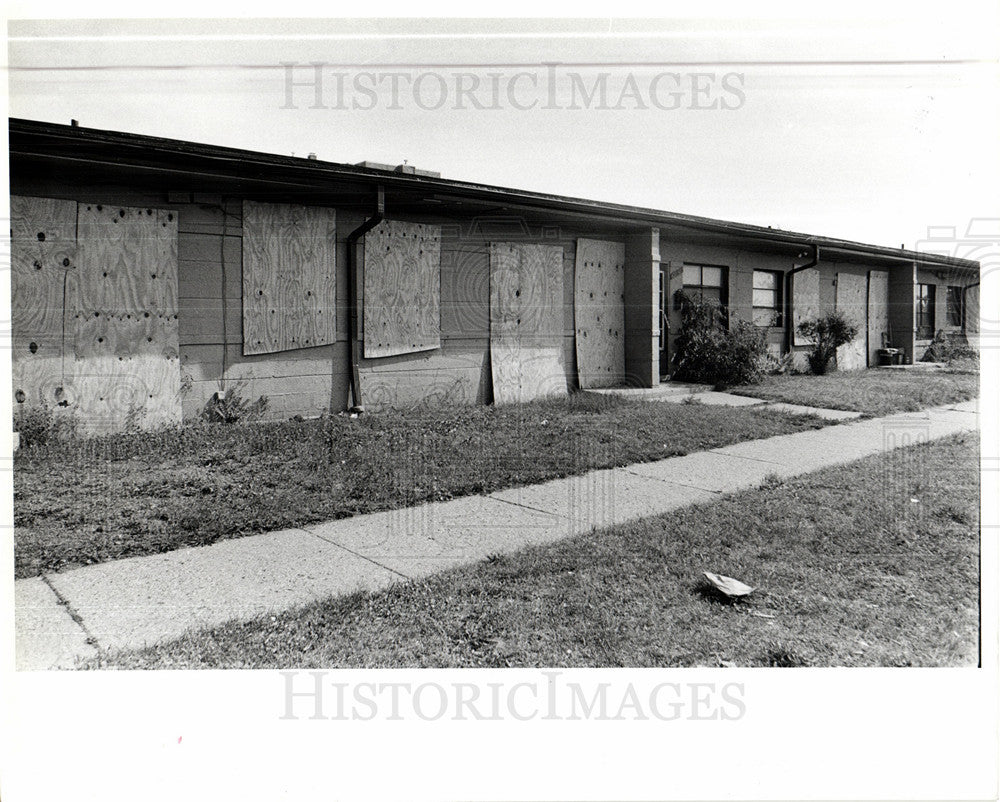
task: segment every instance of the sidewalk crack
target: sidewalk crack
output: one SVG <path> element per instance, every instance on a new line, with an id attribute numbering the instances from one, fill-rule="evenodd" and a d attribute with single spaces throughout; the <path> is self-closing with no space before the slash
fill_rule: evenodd
<path id="1" fill-rule="evenodd" d="M 783 465 L 784 463 L 774 461 L 761 458 L 742 455 L 730 454 L 718 449 L 711 449 L 703 453 L 709 453 L 732 458 L 750 460 L 750 461 L 761 462 L 776 465 Z"/>
<path id="2" fill-rule="evenodd" d="M 572 516 L 565 515 L 561 513 L 522 503 L 503 498 L 490 494 L 486 498 L 535 512 L 539 512 L 544 514 L 551 515 L 568 520 L 573 520 Z"/>
<path id="3" fill-rule="evenodd" d="M 635 471 L 627 467 L 625 471 L 630 474 L 645 479 L 650 479 L 675 486 L 698 490 L 699 491 L 721 495 L 725 494 L 726 491 L 703 487 L 674 480 Z"/>
<path id="4" fill-rule="evenodd" d="M 86 636 L 86 643 L 96 648 L 99 648 L 98 640 L 89 630 L 79 613 L 75 610 L 66 597 L 56 588 L 47 575 L 41 574 L 39 578 L 48 586 L 56 598 L 59 605 L 63 606 L 70 617 L 80 628 Z"/>
<path id="5" fill-rule="evenodd" d="M 313 536 L 331 545 L 333 545 L 351 554 L 378 566 L 408 581 L 413 578 L 372 558 L 347 547 L 342 544 L 324 537 L 316 532 L 301 527 L 297 527 L 298 530 Z"/>

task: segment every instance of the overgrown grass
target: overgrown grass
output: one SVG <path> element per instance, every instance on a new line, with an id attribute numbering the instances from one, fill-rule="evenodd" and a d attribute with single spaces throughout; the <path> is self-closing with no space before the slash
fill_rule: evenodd
<path id="1" fill-rule="evenodd" d="M 767 376 L 758 384 L 731 388 L 730 393 L 808 406 L 858 411 L 873 416 L 887 415 L 897 412 L 912 411 L 971 399 L 979 396 L 979 375 L 977 371 L 942 370 L 938 371 L 916 370 L 871 370 L 835 372 L 820 376 L 810 374 Z"/>
<path id="2" fill-rule="evenodd" d="M 375 593 L 358 593 L 281 614 L 189 634 L 173 642 L 140 651 L 101 655 L 89 667 L 154 668 L 401 667 L 474 666 L 820 666 L 975 665 L 978 659 L 979 482 L 977 437 L 968 434 L 814 473 L 650 519 L 503 556 Z M 758 588 L 745 602 L 727 603 L 706 590 L 700 578 L 705 570 L 731 575 Z"/>
<path id="3" fill-rule="evenodd" d="M 825 425 L 814 418 L 788 416 L 775 411 L 658 404 L 593 393 L 578 393 L 562 399 L 499 407 L 466 407 L 333 418 L 313 421 L 220 425 L 201 424 L 157 433 L 122 434 L 82 441 L 57 441 L 22 449 L 14 459 L 15 571 L 21 577 L 134 555 L 153 553 L 291 526 L 483 492 L 604 468 L 651 460 Z"/>

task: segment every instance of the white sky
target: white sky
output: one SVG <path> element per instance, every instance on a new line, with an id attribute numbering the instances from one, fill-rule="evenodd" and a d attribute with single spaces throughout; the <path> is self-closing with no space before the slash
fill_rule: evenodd
<path id="1" fill-rule="evenodd" d="M 991 4 L 952 5 L 948 14 L 921 17 L 913 13 L 835 20 L 750 19 L 459 21 L 242 20 L 76 21 L 12 22 L 9 29 L 10 115 L 161 136 L 346 162 L 410 163 L 455 178 L 685 212 L 895 246 L 915 247 L 930 226 L 956 226 L 961 234 L 971 218 L 998 217 L 997 28 Z M 568 106 L 570 73 L 578 72 L 589 87 L 600 71 L 609 72 L 613 99 L 630 73 L 646 95 L 652 77 L 661 72 L 693 73 L 739 75 L 745 100 L 737 110 L 692 110 L 689 88 L 680 109 L 641 108 L 544 109 L 548 63 L 557 62 L 559 104 Z M 348 83 L 365 70 L 441 74 L 451 95 L 441 109 L 421 110 L 405 83 L 398 109 L 391 109 L 387 86 L 372 109 L 310 109 L 312 90 L 294 88 L 296 109 L 285 109 L 285 61 L 303 65 L 316 61 L 335 66 L 324 67 L 324 100 L 336 105 L 334 71 L 345 72 Z M 500 110 L 454 109 L 454 72 L 473 72 L 487 85 L 486 72 L 498 72 L 505 87 L 522 70 L 536 75 L 540 88 L 533 93 L 523 78 L 514 93 L 519 102 L 539 98 L 536 108 L 519 111 L 503 97 Z M 436 77 L 421 84 L 421 101 L 433 105 Z M 309 67 L 300 67 L 295 79 L 309 78 Z"/>

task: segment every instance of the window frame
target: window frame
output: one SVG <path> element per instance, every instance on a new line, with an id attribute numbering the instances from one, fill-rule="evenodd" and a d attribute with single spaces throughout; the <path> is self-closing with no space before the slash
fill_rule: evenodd
<path id="1" fill-rule="evenodd" d="M 765 329 L 784 329 L 784 275 L 783 271 L 767 270 L 759 270 L 755 269 L 752 274 L 751 293 L 751 320 L 755 326 Z M 774 276 L 774 289 L 760 287 L 761 291 L 774 292 L 774 305 L 763 306 L 755 303 L 754 295 L 758 289 L 756 285 L 756 277 L 759 274 Z M 772 322 L 766 325 L 758 323 L 756 319 L 758 310 L 763 311 L 769 311 L 773 314 Z"/>
<path id="2" fill-rule="evenodd" d="M 701 301 L 705 300 L 704 293 L 706 289 L 719 291 L 719 305 L 724 312 L 728 312 L 729 294 L 729 269 L 727 265 L 704 263 L 683 262 L 682 269 L 695 268 L 699 269 L 699 284 L 687 284 L 682 273 L 682 291 L 691 298 L 696 298 Z M 704 274 L 705 268 L 720 270 L 720 285 L 704 284 Z M 696 294 L 689 290 L 696 290 Z"/>

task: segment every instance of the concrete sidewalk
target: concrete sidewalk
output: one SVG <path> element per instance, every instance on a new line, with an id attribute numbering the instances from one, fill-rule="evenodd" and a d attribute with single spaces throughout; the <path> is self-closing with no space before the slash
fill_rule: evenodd
<path id="1" fill-rule="evenodd" d="M 768 476 L 787 478 L 898 448 L 978 428 L 977 401 L 741 443 L 691 455 L 586 474 L 503 491 L 225 541 L 213 545 L 115 561 L 15 582 L 16 667 L 23 670 L 72 667 L 76 658 L 94 656 L 98 649 L 133 648 L 178 636 L 187 630 L 284 610 L 329 596 L 378 588 L 533 544 L 546 543 L 587 531 L 658 514 L 756 486 Z"/>

